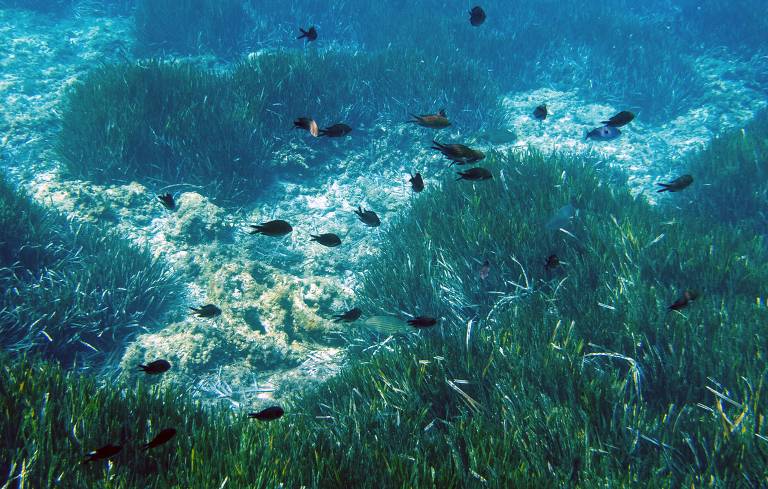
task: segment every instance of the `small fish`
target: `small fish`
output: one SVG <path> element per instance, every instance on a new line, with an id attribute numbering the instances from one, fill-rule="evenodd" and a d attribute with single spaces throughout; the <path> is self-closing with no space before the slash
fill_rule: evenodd
<path id="1" fill-rule="evenodd" d="M 480 269 L 479 274 L 480 279 L 484 281 L 488 278 L 490 271 L 490 263 L 486 258 L 483 263 Z"/>
<path id="2" fill-rule="evenodd" d="M 317 123 L 312 118 L 306 117 L 301 117 L 294 120 L 293 124 L 295 129 L 300 129 L 307 130 L 313 137 L 318 137 L 319 133 L 319 129 Z"/>
<path id="3" fill-rule="evenodd" d="M 486 14 L 483 9 L 479 6 L 475 6 L 469 11 L 470 17 L 470 21 L 471 25 L 476 27 L 481 25 L 485 22 L 486 18 Z"/>
<path id="4" fill-rule="evenodd" d="M 480 167 L 475 167 L 463 172 L 456 172 L 460 176 L 455 180 L 468 180 L 472 181 L 485 180 L 492 179 L 493 177 L 490 171 L 484 168 Z"/>
<path id="5" fill-rule="evenodd" d="M 657 191 L 659 193 L 667 191 L 672 192 L 677 192 L 682 190 L 689 186 L 693 182 L 693 178 L 690 174 L 685 174 L 675 179 L 668 183 L 656 183 L 660 186 L 663 187 Z"/>
<path id="6" fill-rule="evenodd" d="M 352 322 L 360 318 L 363 312 L 358 308 L 354 308 L 349 310 L 341 314 L 334 315 L 333 318 L 335 323 L 344 322 Z"/>
<path id="7" fill-rule="evenodd" d="M 283 416 L 284 412 L 283 408 L 279 406 L 272 406 L 257 412 L 247 414 L 249 418 L 256 419 L 260 421 L 272 421 L 277 419 Z"/>
<path id="8" fill-rule="evenodd" d="M 176 203 L 174 198 L 172 194 L 167 193 L 162 195 L 158 195 L 157 198 L 166 209 L 171 210 L 176 210 Z"/>
<path id="9" fill-rule="evenodd" d="M 424 182 L 421 174 L 417 172 L 417 173 L 409 178 L 409 183 L 411 183 L 413 191 L 418 193 L 424 190 Z"/>
<path id="10" fill-rule="evenodd" d="M 103 460 L 111 457 L 117 454 L 122 450 L 122 446 L 109 444 L 90 452 L 86 456 L 87 458 L 83 460 L 83 464 L 94 461 Z"/>
<path id="11" fill-rule="evenodd" d="M 145 365 L 139 365 L 139 369 L 149 375 L 154 375 L 161 374 L 167 371 L 171 368 L 171 364 L 166 360 L 160 359 L 148 363 Z"/>
<path id="12" fill-rule="evenodd" d="M 536 107 L 533 112 L 533 117 L 538 120 L 541 121 L 545 120 L 548 115 L 548 110 L 546 105 L 543 104 Z"/>
<path id="13" fill-rule="evenodd" d="M 612 140 L 620 136 L 621 132 L 618 128 L 606 125 L 592 130 L 587 133 L 585 139 L 592 139 L 598 141 L 605 141 Z"/>
<path id="14" fill-rule="evenodd" d="M 365 224 L 370 227 L 376 227 L 380 226 L 381 222 L 379 218 L 376 213 L 370 210 L 363 210 L 359 205 L 358 210 L 353 211 L 359 218 L 359 220 Z"/>
<path id="15" fill-rule="evenodd" d="M 327 128 L 319 130 L 319 136 L 334 137 L 341 137 L 345 136 L 351 132 L 352 128 L 347 125 L 342 123 L 338 123 L 331 126 Z"/>
<path id="16" fill-rule="evenodd" d="M 570 202 L 564 206 L 558 209 L 554 215 L 549 219 L 545 225 L 546 229 L 550 231 L 556 231 L 561 228 L 567 228 L 572 222 L 578 211 Z"/>
<path id="17" fill-rule="evenodd" d="M 418 316 L 414 318 L 407 321 L 408 324 L 416 328 L 425 328 L 433 326 L 437 324 L 437 319 L 431 317 L 425 316 Z"/>
<path id="18" fill-rule="evenodd" d="M 171 428 L 167 428 L 159 432 L 152 440 L 145 444 L 140 447 L 141 450 L 147 450 L 151 448 L 155 448 L 166 443 L 174 437 L 177 433 L 175 429 Z"/>
<path id="19" fill-rule="evenodd" d="M 436 114 L 417 115 L 411 114 L 414 120 L 405 121 L 409 123 L 414 123 L 420 126 L 433 129 L 442 129 L 451 126 L 451 124 L 447 117 L 444 109 L 440 109 L 440 111 Z"/>
<path id="20" fill-rule="evenodd" d="M 306 32 L 303 28 L 299 28 L 301 35 L 296 38 L 299 39 L 306 38 L 308 42 L 312 42 L 316 40 L 318 36 L 317 29 L 313 26 L 311 26 Z"/>
<path id="21" fill-rule="evenodd" d="M 275 237 L 283 236 L 292 232 L 293 228 L 287 221 L 281 220 L 273 220 L 257 225 L 249 225 L 252 229 L 248 234 L 261 234 L 266 236 Z"/>
<path id="22" fill-rule="evenodd" d="M 668 307 L 669 311 L 676 310 L 674 311 L 680 310 L 688 306 L 690 302 L 696 300 L 699 296 L 699 292 L 692 290 L 686 290 L 681 297 Z"/>
<path id="23" fill-rule="evenodd" d="M 439 151 L 447 158 L 453 162 L 460 165 L 477 162 L 485 158 L 485 154 L 479 150 L 475 150 L 467 146 L 460 144 L 442 144 L 433 140 L 433 146 L 430 148 Z"/>
<path id="24" fill-rule="evenodd" d="M 412 327 L 404 321 L 394 316 L 385 316 L 373 316 L 366 319 L 362 324 L 367 328 L 378 333 L 391 335 L 402 334 L 406 334 L 412 331 Z"/>
<path id="25" fill-rule="evenodd" d="M 572 470 L 570 480 L 571 484 L 578 485 L 580 482 L 580 474 L 582 462 L 580 457 L 575 457 L 572 463 Z"/>
<path id="26" fill-rule="evenodd" d="M 550 271 L 560 266 L 560 262 L 558 256 L 554 254 L 553 254 L 549 256 L 548 256 L 545 262 L 544 266 L 545 270 Z"/>
<path id="27" fill-rule="evenodd" d="M 315 241 L 324 246 L 329 247 L 335 247 L 341 245 L 341 240 L 339 236 L 335 234 L 331 233 L 326 233 L 318 235 L 310 235 L 312 241 Z"/>
<path id="28" fill-rule="evenodd" d="M 212 304 L 208 304 L 197 308 L 189 307 L 193 312 L 193 314 L 199 318 L 211 318 L 219 316 L 222 312 L 220 308 Z"/>
<path id="29" fill-rule="evenodd" d="M 627 124 L 633 120 L 635 116 L 632 112 L 628 111 L 621 111 L 606 121 L 602 121 L 601 124 L 613 127 L 621 127 Z"/>

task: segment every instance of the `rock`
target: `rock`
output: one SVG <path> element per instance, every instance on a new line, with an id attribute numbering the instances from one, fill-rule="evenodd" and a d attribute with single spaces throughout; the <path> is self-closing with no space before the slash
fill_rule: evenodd
<path id="1" fill-rule="evenodd" d="M 167 233 L 169 239 L 183 242 L 189 245 L 200 244 L 216 240 L 231 241 L 232 229 L 225 222 L 226 212 L 212 203 L 205 197 L 197 193 L 188 192 L 182 194 L 177 200 L 177 209 L 173 212 L 170 229 Z"/>

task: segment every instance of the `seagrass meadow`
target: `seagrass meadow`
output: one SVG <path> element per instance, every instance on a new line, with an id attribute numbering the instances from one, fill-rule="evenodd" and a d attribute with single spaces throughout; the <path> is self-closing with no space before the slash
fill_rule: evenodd
<path id="1" fill-rule="evenodd" d="M 0 0 L 0 489 L 267 489 L 576 488 L 768 489 L 768 7 L 765 0 L 472 1 L 435 0 Z"/>
<path id="2" fill-rule="evenodd" d="M 578 487 L 760 487 L 768 482 L 768 431 L 765 424 L 767 312 L 761 294 L 768 275 L 768 253 L 762 238 L 722 222 L 681 218 L 673 205 L 652 206 L 630 194 L 621 176 L 588 160 L 525 151 L 490 155 L 493 180 L 474 183 L 453 180 L 449 172 L 440 187 L 420 197 L 386 233 L 385 245 L 360 286 L 359 303 L 366 315 L 396 314 L 398 310 L 429 312 L 441 318 L 437 328 L 397 336 L 371 350 L 371 332 L 350 329 L 348 335 L 350 354 L 343 372 L 320 387 L 293 397 L 282 419 L 266 425 L 246 418 L 243 412 L 197 405 L 182 392 L 142 383 L 129 389 L 114 385 L 104 389 L 88 378 L 66 373 L 57 366 L 22 357 L 3 360 L 3 457 L 18 487 L 219 487 Z M 77 465 L 86 449 L 118 439 L 126 448 L 108 464 Z M 137 450 L 156 431 L 171 424 L 179 431 L 178 442 L 151 453 Z M 570 202 L 580 211 L 568 227 L 548 231 L 546 224 L 559 207 Z M 697 288 L 701 294 L 688 308 L 672 312 L 668 307 L 687 288 Z M 562 261 L 555 270 L 544 269 L 546 255 L 556 252 Z M 484 258 L 492 265 L 486 280 L 480 279 L 476 270 Z"/>

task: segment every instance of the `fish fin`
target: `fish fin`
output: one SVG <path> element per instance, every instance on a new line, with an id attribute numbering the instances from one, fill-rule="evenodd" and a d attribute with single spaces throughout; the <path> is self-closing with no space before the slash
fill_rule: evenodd
<path id="1" fill-rule="evenodd" d="M 659 183 L 656 185 L 660 185 L 662 188 L 658 190 L 657 189 L 657 193 L 661 193 L 666 191 L 670 191 L 669 184 Z"/>

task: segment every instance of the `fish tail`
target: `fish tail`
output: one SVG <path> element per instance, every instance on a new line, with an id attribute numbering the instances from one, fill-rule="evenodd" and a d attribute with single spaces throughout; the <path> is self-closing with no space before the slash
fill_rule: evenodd
<path id="1" fill-rule="evenodd" d="M 670 191 L 670 189 L 668 185 L 667 184 L 659 183 L 658 186 L 659 184 L 662 188 L 658 190 L 657 189 L 657 193 L 661 193 L 666 191 Z"/>
<path id="2" fill-rule="evenodd" d="M 301 35 L 296 38 L 299 39 L 300 39 L 308 36 L 308 32 L 301 28 L 299 28 L 300 32 L 302 33 Z"/>
<path id="3" fill-rule="evenodd" d="M 460 176 L 454 180 L 456 180 L 456 181 L 460 180 L 464 178 L 464 174 L 463 173 L 459 173 Z"/>

